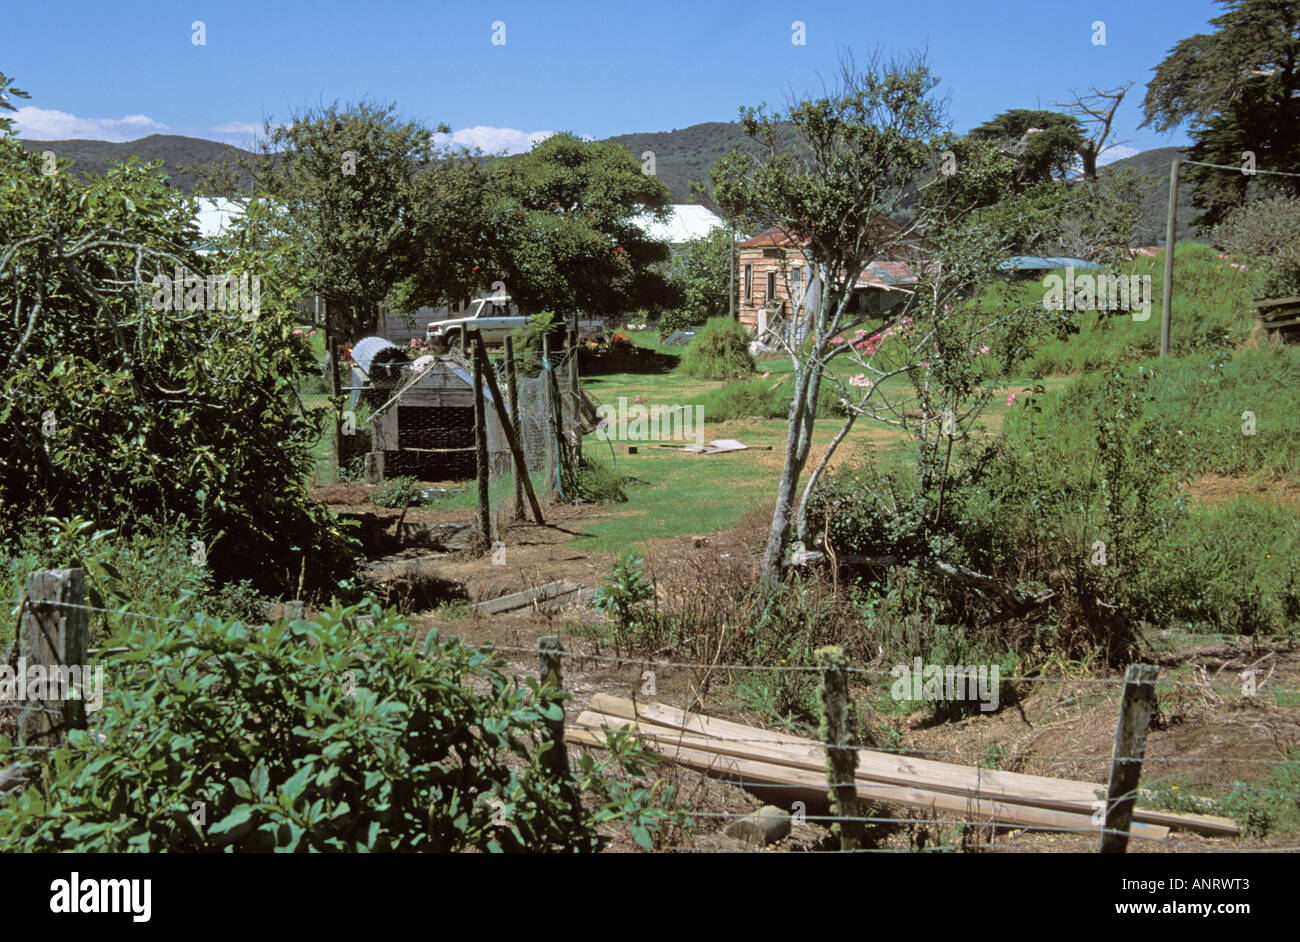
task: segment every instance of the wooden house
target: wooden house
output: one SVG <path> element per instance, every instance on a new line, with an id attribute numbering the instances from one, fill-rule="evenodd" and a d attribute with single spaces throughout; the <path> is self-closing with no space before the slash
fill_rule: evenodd
<path id="1" fill-rule="evenodd" d="M 737 251 L 738 283 L 737 313 L 739 321 L 760 338 L 779 322 L 788 322 L 817 302 L 821 286 L 800 245 L 779 227 L 771 227 L 740 244 Z M 854 286 L 854 310 L 873 316 L 882 316 L 891 308 L 904 301 L 918 280 L 923 264 L 923 248 L 920 239 L 900 240 L 892 259 L 872 261 L 859 275 Z M 886 219 L 885 224 L 898 229 L 897 225 Z"/>

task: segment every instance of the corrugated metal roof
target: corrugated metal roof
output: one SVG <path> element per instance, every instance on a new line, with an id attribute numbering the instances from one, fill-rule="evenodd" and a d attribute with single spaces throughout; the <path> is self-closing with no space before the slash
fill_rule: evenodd
<path id="1" fill-rule="evenodd" d="M 999 270 L 1010 271 L 1037 270 L 1049 270 L 1070 267 L 1086 269 L 1098 269 L 1103 267 L 1089 260 L 1059 256 L 1015 256 L 1005 260 L 998 265 Z"/>
<path id="2" fill-rule="evenodd" d="M 674 204 L 669 207 L 671 211 L 670 217 L 665 221 L 656 220 L 649 214 L 643 214 L 633 218 L 633 223 L 645 233 L 648 238 L 673 244 L 678 244 L 705 237 L 716 228 L 725 228 L 725 222 L 705 206 L 694 204 Z"/>

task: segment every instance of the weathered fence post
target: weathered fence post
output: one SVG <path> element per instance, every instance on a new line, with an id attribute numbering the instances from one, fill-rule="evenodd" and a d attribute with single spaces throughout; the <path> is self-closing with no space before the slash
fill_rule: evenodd
<path id="1" fill-rule="evenodd" d="M 582 821 L 584 816 L 581 800 L 571 778 L 567 752 L 564 741 L 563 684 L 561 666 L 562 648 L 556 636 L 542 636 L 538 640 L 541 707 L 545 710 L 549 704 L 559 708 L 559 716 L 553 719 L 545 717 L 544 722 L 548 732 L 549 747 L 542 757 L 542 764 L 551 780 L 560 784 L 564 796 L 571 808 L 575 821 Z"/>
<path id="2" fill-rule="evenodd" d="M 826 768 L 833 815 L 841 819 L 833 823 L 832 830 L 839 835 L 841 850 L 849 851 L 859 849 L 862 830 L 861 822 L 854 820 L 859 816 L 855 778 L 858 756 L 850 741 L 850 707 L 846 661 L 842 649 L 836 645 L 817 649 L 814 657 L 822 671 L 822 720 L 820 734 L 826 749 Z"/>
<path id="3" fill-rule="evenodd" d="M 573 412 L 575 429 L 579 424 L 581 419 L 579 375 L 579 356 L 576 330 L 573 335 L 574 341 L 569 352 L 569 369 L 568 373 L 569 399 Z M 581 461 L 582 436 L 579 432 L 574 434 L 574 457 L 577 462 Z"/>
<path id="4" fill-rule="evenodd" d="M 561 658 L 562 648 L 556 636 L 543 636 L 538 639 L 539 673 L 544 699 L 559 703 L 563 692 Z M 558 780 L 569 773 L 567 753 L 564 746 L 564 721 L 562 713 L 559 719 L 545 719 L 552 748 L 548 750 L 544 763 L 551 775 Z"/>
<path id="5" fill-rule="evenodd" d="M 86 682 L 83 671 L 88 669 L 88 611 L 82 607 L 86 604 L 85 573 L 81 568 L 34 572 L 29 575 L 26 604 L 22 613 L 19 651 L 20 683 L 27 688 L 22 693 L 18 727 L 20 741 L 26 745 L 53 745 L 70 729 L 86 728 L 84 695 Z M 36 676 L 42 676 L 45 697 L 29 698 Z"/>
<path id="6" fill-rule="evenodd" d="M 339 379 L 339 366 L 340 348 L 337 336 L 331 332 L 327 342 L 328 355 L 330 362 L 329 376 L 331 401 L 336 402 L 341 394 Z M 343 464 L 345 460 L 343 447 L 342 424 L 342 417 L 340 408 L 333 408 L 333 453 L 336 465 L 335 476 L 336 481 L 338 477 L 338 470 Z"/>
<path id="7" fill-rule="evenodd" d="M 522 424 L 519 413 L 518 384 L 517 366 L 514 356 L 512 337 L 508 336 L 504 340 L 505 348 L 507 392 L 509 412 L 514 430 L 516 440 L 523 448 L 523 439 Z M 517 466 L 514 481 L 514 521 L 525 521 L 523 486 L 522 478 L 527 476 L 527 466 L 521 471 Z"/>
<path id="8" fill-rule="evenodd" d="M 491 395 L 495 409 L 514 462 L 516 488 L 522 487 L 527 493 L 536 523 L 543 524 L 543 517 L 530 480 L 527 475 L 526 460 L 509 416 L 503 403 L 501 393 L 494 373 L 481 343 L 476 347 L 475 364 L 481 369 L 487 392 Z"/>
<path id="9" fill-rule="evenodd" d="M 365 457 L 365 469 L 366 483 L 370 485 L 378 485 L 383 483 L 384 477 L 384 451 L 369 451 Z"/>
<path id="10" fill-rule="evenodd" d="M 1179 179 L 1179 159 L 1175 156 L 1171 162 L 1166 232 L 1166 254 L 1164 270 L 1160 354 L 1161 358 L 1168 357 L 1170 347 L 1172 302 L 1174 289 L 1174 264 L 1175 246 L 1177 239 L 1177 206 Z"/>
<path id="11" fill-rule="evenodd" d="M 542 348 L 543 370 L 540 377 L 542 388 L 546 452 L 547 485 L 546 492 L 549 498 L 554 499 L 558 491 L 558 471 L 561 458 L 559 450 L 560 430 L 555 428 L 556 403 L 552 382 L 553 371 L 551 367 L 548 335 L 542 335 Z"/>
<path id="12" fill-rule="evenodd" d="M 473 360 L 474 413 L 477 484 L 477 513 L 480 542 L 480 550 L 488 548 L 492 541 L 490 526 L 489 470 L 485 411 L 484 404 L 484 385 L 481 362 L 487 362 L 483 349 L 481 335 L 475 332 L 476 355 Z"/>
<path id="13" fill-rule="evenodd" d="M 1124 853 L 1127 847 L 1150 720 L 1155 704 L 1155 684 L 1158 669 L 1152 665 L 1132 664 L 1127 670 L 1115 739 L 1105 807 L 1104 829 L 1100 840 L 1099 853 Z"/>

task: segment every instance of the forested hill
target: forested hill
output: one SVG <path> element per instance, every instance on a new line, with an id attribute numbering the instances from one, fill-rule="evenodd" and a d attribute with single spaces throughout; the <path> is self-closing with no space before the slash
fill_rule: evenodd
<path id="1" fill-rule="evenodd" d="M 36 151 L 51 150 L 62 158 L 72 159 L 80 172 L 104 173 L 111 164 L 135 156 L 147 162 L 162 158 L 164 170 L 181 192 L 192 193 L 202 169 L 235 163 L 237 158 L 250 158 L 252 154 L 231 145 L 181 135 L 153 135 L 122 143 L 86 140 L 23 141 L 25 148 Z M 707 183 L 709 171 L 718 159 L 732 150 L 752 151 L 756 145 L 745 136 L 739 122 L 707 122 L 680 129 L 619 135 L 608 139 L 629 149 L 639 162 L 648 151 L 654 154 L 655 172 L 669 188 L 675 203 L 711 202 L 691 191 L 692 182 Z M 1102 175 L 1124 167 L 1147 173 L 1152 182 L 1141 210 L 1137 242 L 1151 245 L 1164 238 L 1167 198 L 1168 165 L 1178 148 L 1166 147 L 1145 151 L 1102 168 Z M 1178 216 L 1179 238 L 1191 233 L 1198 213 L 1191 205 L 1192 188 L 1185 178 L 1180 185 Z M 240 183 L 249 182 L 245 174 Z"/>

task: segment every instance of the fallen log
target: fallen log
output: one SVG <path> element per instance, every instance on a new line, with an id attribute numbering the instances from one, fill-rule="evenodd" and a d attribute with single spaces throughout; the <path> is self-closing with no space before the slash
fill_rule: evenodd
<path id="1" fill-rule="evenodd" d="M 536 587 L 478 603 L 478 608 L 488 614 L 496 614 L 523 608 L 533 604 L 548 603 L 548 607 L 562 607 L 567 604 L 587 600 L 595 591 L 567 580 L 560 580 Z"/>
<path id="2" fill-rule="evenodd" d="M 858 751 L 857 778 L 887 784 L 914 786 L 964 796 L 988 798 L 1003 802 L 1090 815 L 1105 792 L 1105 785 L 973 767 L 862 749 Z M 821 743 L 770 730 L 759 729 L 683 711 L 659 703 L 639 703 L 605 694 L 594 695 L 589 710 L 625 721 L 639 720 L 644 732 L 649 724 L 668 731 L 669 736 L 682 730 L 708 739 L 711 744 L 696 743 L 700 747 L 732 755 L 760 757 L 764 760 L 814 770 L 824 768 L 824 748 Z M 1228 818 L 1138 808 L 1133 813 L 1137 821 L 1182 829 L 1211 836 L 1239 836 L 1240 828 Z"/>

